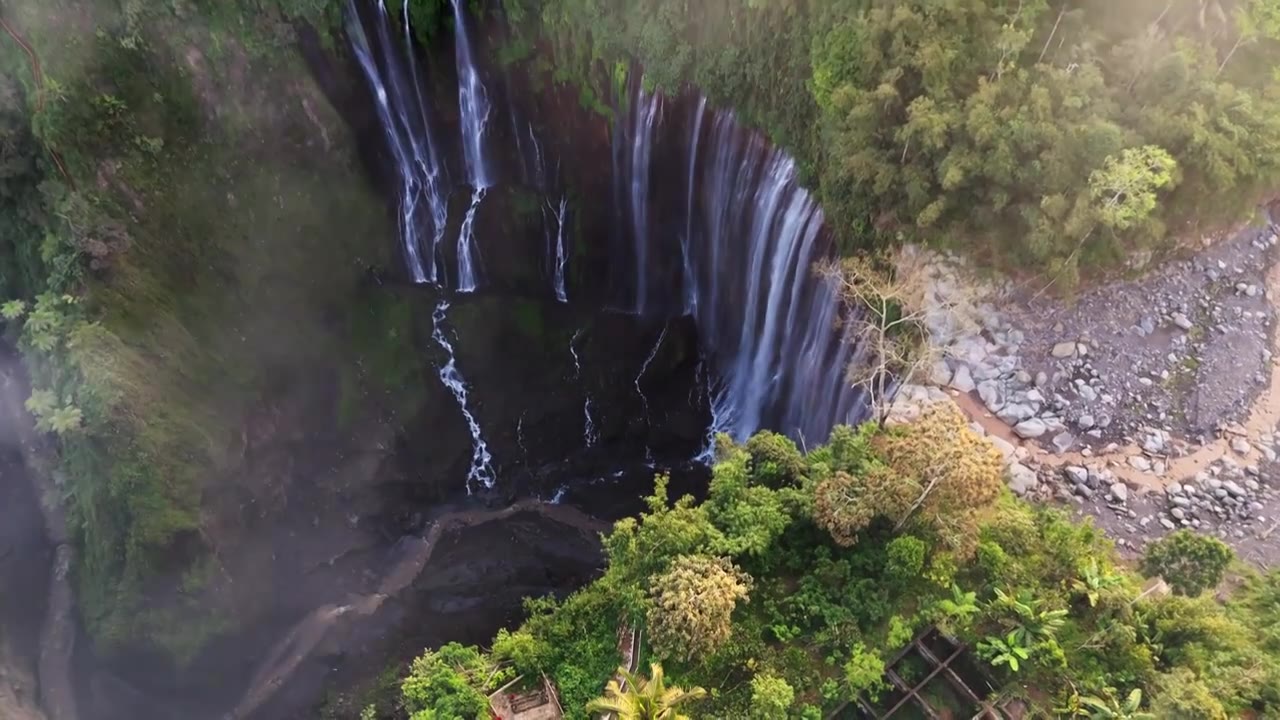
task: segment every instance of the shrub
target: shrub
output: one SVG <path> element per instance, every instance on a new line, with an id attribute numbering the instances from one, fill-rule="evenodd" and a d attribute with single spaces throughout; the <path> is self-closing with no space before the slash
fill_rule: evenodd
<path id="1" fill-rule="evenodd" d="M 1148 577 L 1161 576 L 1175 593 L 1193 597 L 1219 584 L 1233 557 L 1231 549 L 1219 540 L 1184 530 L 1179 530 L 1151 544 L 1147 549 L 1142 561 L 1142 571 Z"/>
<path id="2" fill-rule="evenodd" d="M 881 689 L 887 686 L 884 679 L 885 671 L 885 663 L 880 657 L 866 648 L 862 643 L 858 643 L 850 650 L 850 658 L 844 665 L 844 677 L 852 699 L 860 695 L 864 695 L 873 700 L 877 697 Z"/>
<path id="3" fill-rule="evenodd" d="M 786 436 L 768 431 L 763 431 L 751 437 L 746 444 L 746 449 L 750 457 L 750 471 L 753 480 L 768 487 L 777 488 L 798 483 L 805 470 L 805 461 L 795 444 Z"/>
<path id="4" fill-rule="evenodd" d="M 784 679 L 768 673 L 761 673 L 753 677 L 751 681 L 751 717 L 765 720 L 787 717 L 787 712 L 794 702 L 795 698 L 795 691 L 789 683 Z"/>
<path id="5" fill-rule="evenodd" d="M 436 651 L 429 651 L 414 661 L 410 673 L 401 686 L 402 697 L 412 720 L 467 720 L 482 716 L 488 712 L 488 699 L 480 690 L 492 675 L 490 665 L 476 648 L 450 642 Z"/>
<path id="6" fill-rule="evenodd" d="M 924 542 L 918 538 L 909 535 L 905 535 L 896 538 L 890 542 L 886 548 L 888 558 L 885 570 L 887 575 L 899 585 L 906 585 L 920 579 L 926 558 L 927 548 Z"/>

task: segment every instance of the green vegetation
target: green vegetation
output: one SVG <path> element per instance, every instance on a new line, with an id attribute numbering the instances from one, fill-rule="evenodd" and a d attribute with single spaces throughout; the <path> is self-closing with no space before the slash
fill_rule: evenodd
<path id="1" fill-rule="evenodd" d="M 1147 548 L 1142 564 L 1142 570 L 1148 576 L 1161 576 L 1175 592 L 1181 595 L 1195 596 L 1220 584 L 1233 556 L 1230 548 L 1217 539 L 1197 534 L 1184 529 L 1173 533 L 1153 543 Z"/>
<path id="2" fill-rule="evenodd" d="M 127 644 L 161 649 L 177 660 L 191 659 L 209 636 L 232 627 L 235 598 L 216 552 L 231 521 L 217 499 L 254 484 L 243 463 L 252 443 L 270 440 L 246 429 L 267 414 L 312 415 L 298 405 L 306 387 L 343 376 L 344 402 L 336 415 L 369 417 L 383 404 L 399 411 L 421 397 L 410 345 L 410 315 L 362 289 L 366 269 L 392 262 L 381 202 L 367 190 L 344 132 L 296 55 L 292 19 L 311 19 L 323 30 L 338 17 L 334 3 L 283 1 L 277 7 L 248 2 L 17 3 L 5 16 L 38 52 L 44 74 L 34 77 L 28 56 L 4 35 L 3 157 L 0 179 L 0 287 L 5 321 L 24 354 L 33 388 L 27 407 L 57 442 L 56 472 L 78 561 L 74 571 L 80 610 L 92 636 L 105 651 Z"/>
<path id="3" fill-rule="evenodd" d="M 989 462 L 986 442 L 976 437 L 956 412 L 936 411 L 917 423 L 882 430 L 873 425 L 836 429 L 829 444 L 804 455 L 779 435 L 760 434 L 743 447 L 722 440 L 708 497 L 670 502 L 660 476 L 646 514 L 621 521 L 606 535 L 607 571 L 587 587 L 560 601 L 529 600 L 530 618 L 515 632 L 502 631 L 483 661 L 466 662 L 538 679 L 544 673 L 557 684 L 567 717 L 583 718 L 606 707 L 590 703 L 604 690 L 610 707 L 634 702 L 613 684 L 621 628 L 647 638 L 640 649 L 639 667 L 661 662 L 664 684 L 706 689 L 706 697 L 680 709 L 692 717 L 821 718 L 859 696 L 873 701 L 887 690 L 886 663 L 921 630 L 934 624 L 969 644 L 985 663 L 1000 697 L 1021 696 L 1034 710 L 1050 717 L 1238 717 L 1251 711 L 1261 718 L 1280 712 L 1280 573 L 1246 574 L 1226 602 L 1140 589 L 1140 578 L 1118 560 L 1112 545 L 1090 524 L 1077 524 L 1060 512 L 1023 504 L 1000 487 L 1000 466 Z M 1205 584 L 1221 576 L 1220 554 L 1213 542 L 1174 535 L 1164 543 L 1178 548 L 1194 544 L 1213 572 L 1195 574 Z M 404 681 L 403 693 L 445 682 L 457 671 L 420 662 Z M 849 508 L 837 511 L 824 489 L 840 476 L 867 484 L 869 476 L 887 479 L 848 496 Z M 1174 575 L 1187 550 L 1165 551 L 1158 548 L 1147 559 Z M 832 523 L 832 514 L 858 518 L 856 523 Z M 941 457 L 962 456 L 938 468 Z"/>
<path id="4" fill-rule="evenodd" d="M 630 672 L 623 668 L 618 668 L 616 675 L 622 680 L 611 679 L 607 685 L 604 696 L 589 703 L 586 710 L 592 713 L 611 713 L 620 720 L 688 720 L 688 716 L 681 714 L 677 708 L 705 697 L 706 691 L 700 687 L 687 690 L 677 687 L 667 687 L 664 680 L 664 672 L 660 664 L 652 663 L 648 678 Z"/>
<path id="5" fill-rule="evenodd" d="M 532 57 L 554 80 L 581 85 L 590 108 L 613 96 L 610 68 L 633 59 L 644 68 L 646 83 L 671 90 L 691 81 L 793 152 L 818 186 L 826 216 L 846 247 L 915 240 L 956 247 L 998 266 L 1035 270 L 1069 290 L 1086 271 L 1106 271 L 1247 215 L 1280 180 L 1280 80 L 1271 61 L 1280 51 L 1280 8 L 1274 0 L 1220 0 L 1216 2 L 1008 0 L 813 0 L 713 0 L 692 5 L 679 0 L 603 3 L 581 0 L 503 0 L 507 14 L 525 30 L 511 44 L 530 55 L 539 36 L 549 41 L 553 58 Z"/>
<path id="6" fill-rule="evenodd" d="M 238 509 L 284 490 L 249 474 L 249 456 L 289 429 L 302 435 L 413 412 L 423 394 L 409 300 L 365 288 L 366 271 L 393 263 L 383 205 L 363 184 L 348 138 L 297 55 L 297 27 L 309 23 L 335 49 L 343 5 L 332 0 L 35 0 L 6 4 L 6 15 L 41 56 L 43 72 L 5 35 L 0 61 L 0 316 L 26 361 L 33 387 L 26 406 L 57 448 L 55 477 L 78 556 L 75 574 L 80 613 L 100 648 L 159 648 L 180 661 L 194 657 L 209 636 L 233 626 L 238 601 L 218 547 L 249 521 Z M 936 412 L 908 429 L 839 428 L 826 446 L 804 455 L 782 436 L 762 433 L 741 447 L 725 444 L 706 500 L 668 499 L 660 482 L 644 516 L 619 523 L 605 540 L 610 568 L 597 582 L 568 598 L 531 600 L 525 625 L 496 639 L 489 653 L 453 645 L 422 658 L 402 688 L 404 709 L 418 717 L 476 714 L 484 692 L 515 673 L 553 676 L 571 715 L 581 716 L 616 668 L 619 625 L 644 631 L 645 651 L 684 686 L 707 688 L 695 711 L 726 717 L 816 715 L 884 689 L 884 662 L 922 627 L 937 623 L 972 644 L 1009 693 L 1035 687 L 1033 704 L 1103 717 L 1213 717 L 1280 712 L 1277 576 L 1247 577 L 1224 605 L 1203 593 L 1220 582 L 1231 557 L 1222 544 L 1179 533 L 1151 548 L 1142 571 L 1163 576 L 1177 596 L 1143 595 L 1096 530 L 1008 499 L 995 453 L 951 415 Z M 512 30 L 497 52 L 502 63 L 527 63 L 537 82 L 571 83 L 588 109 L 610 114 L 639 66 L 646 86 L 671 91 L 692 82 L 795 154 L 844 249 L 918 240 L 961 249 L 982 262 L 1038 273 L 1061 289 L 1241 217 L 1280 181 L 1280 7 L 1275 0 L 1131 0 L 705 0 L 501 0 Z M 388 13 L 408 12 L 424 45 L 452 22 L 443 0 L 388 0 Z M 516 306 L 512 326 L 530 338 L 546 335 L 545 320 L 532 306 Z M 900 304 L 880 302 L 885 328 L 902 317 Z M 587 251 L 583 227 L 573 227 L 574 255 Z M 334 384 L 332 408 L 309 401 Z"/>

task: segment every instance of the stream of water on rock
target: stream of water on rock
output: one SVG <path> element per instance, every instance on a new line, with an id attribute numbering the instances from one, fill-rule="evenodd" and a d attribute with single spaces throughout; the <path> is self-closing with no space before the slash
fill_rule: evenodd
<path id="1" fill-rule="evenodd" d="M 611 128 L 613 242 L 607 251 L 612 276 L 620 278 L 612 305 L 660 323 L 685 314 L 696 324 L 702 369 L 699 375 L 711 404 L 709 436 L 722 431 L 741 441 L 762 427 L 777 430 L 810 445 L 824 441 L 832 425 L 857 420 L 864 409 L 860 396 L 843 378 L 856 349 L 837 330 L 842 309 L 834 289 L 812 269 L 832 251 L 820 207 L 800 184 L 794 160 L 758 133 L 743 128 L 732 111 L 712 108 L 706 96 L 690 91 L 672 95 L 646 90 L 638 72 L 632 72 Z M 430 107 L 446 99 L 432 97 L 419 70 L 410 33 L 394 33 L 381 3 L 377 13 L 349 12 L 350 37 L 358 61 L 378 104 L 377 113 L 398 180 L 402 244 L 410 278 L 449 293 L 480 291 L 490 284 L 480 267 L 476 232 L 483 232 L 476 215 L 487 194 L 504 183 L 503 170 L 492 163 L 488 130 L 494 113 L 510 115 L 511 137 L 525 183 L 537 188 L 547 240 L 542 254 L 551 296 L 565 304 L 575 292 L 566 224 L 577 204 L 592 201 L 557 177 L 548 182 L 546 166 L 561 162 L 555 146 L 540 141 L 533 123 L 519 120 L 515 109 L 494 106 L 472 35 L 476 26 L 460 0 L 453 0 L 459 145 L 471 198 L 459 229 L 453 278 L 440 271 L 449 195 L 465 188 L 442 184 L 446 162 L 435 139 Z M 471 432 L 475 459 L 487 455 L 481 426 L 452 385 Z M 582 442 L 589 447 L 600 439 L 590 396 L 584 400 Z M 650 402 L 639 381 L 661 346 L 660 336 L 634 381 L 644 407 Z M 469 480 L 491 481 L 485 471 L 501 463 L 473 462 Z M 377 47 L 369 47 L 367 22 L 376 23 Z M 662 180 L 682 176 L 675 193 Z M 458 382 L 462 379 L 452 354 L 449 361 Z"/>

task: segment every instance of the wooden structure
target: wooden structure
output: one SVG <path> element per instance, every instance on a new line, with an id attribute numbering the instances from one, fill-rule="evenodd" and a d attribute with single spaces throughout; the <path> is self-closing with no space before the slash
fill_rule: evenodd
<path id="1" fill-rule="evenodd" d="M 887 663 L 885 677 L 891 687 L 873 700 L 861 696 L 855 703 L 848 703 L 829 716 L 830 720 L 1018 720 L 1023 713 L 1012 704 L 995 704 L 985 699 L 996 689 L 985 672 L 968 653 L 968 647 L 943 633 L 934 626 L 917 636 Z"/>
<path id="2" fill-rule="evenodd" d="M 515 693 L 509 691 L 522 680 L 523 676 L 517 677 L 490 695 L 489 700 L 491 716 L 501 720 L 561 720 L 564 715 L 554 686 L 544 674 L 539 686 L 533 689 Z"/>

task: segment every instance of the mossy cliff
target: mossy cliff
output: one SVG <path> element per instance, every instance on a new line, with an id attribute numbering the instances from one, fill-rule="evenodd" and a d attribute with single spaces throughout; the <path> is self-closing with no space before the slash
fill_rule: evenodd
<path id="1" fill-rule="evenodd" d="M 57 441 L 52 491 L 62 494 L 79 559 L 75 571 L 81 613 L 99 649 L 152 648 L 188 660 L 211 633 L 234 628 L 255 604 L 232 580 L 255 573 L 249 539 L 288 513 L 296 496 L 312 496 L 318 509 L 338 502 L 343 489 L 322 486 L 320 469 L 358 448 L 388 446 L 402 415 L 422 402 L 425 386 L 403 298 L 374 281 L 395 271 L 394 227 L 360 160 L 355 139 L 305 65 L 294 23 L 307 18 L 329 28 L 321 4 L 257 8 L 237 3 L 121 3 L 32 2 L 8 4 L 3 17 L 35 53 L 40 75 L 33 73 L 32 58 L 7 36 L 1 57 L 11 84 L 5 87 L 14 169 L 4 177 L 4 291 L 11 335 L 25 351 L 34 389 L 28 408 Z M 313 46 L 329 40 L 303 31 Z"/>

